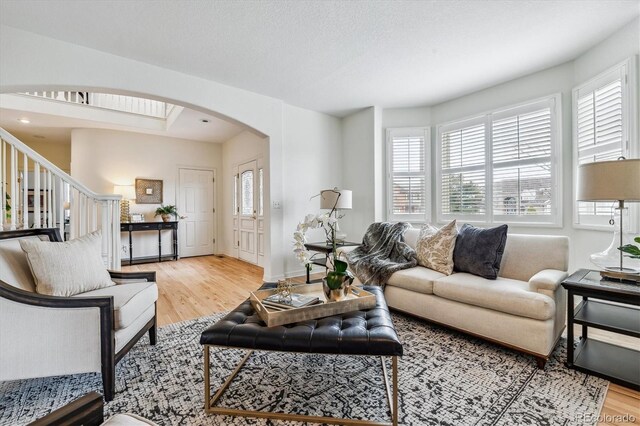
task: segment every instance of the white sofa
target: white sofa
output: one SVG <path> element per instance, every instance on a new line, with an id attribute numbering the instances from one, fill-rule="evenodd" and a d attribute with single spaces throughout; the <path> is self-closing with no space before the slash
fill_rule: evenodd
<path id="1" fill-rule="evenodd" d="M 385 285 L 385 297 L 390 308 L 429 320 L 535 356 L 539 367 L 544 368 L 545 363 L 556 345 L 564 328 L 566 315 L 566 295 L 560 283 L 567 277 L 569 252 L 567 236 L 555 236 L 509 234 L 501 264 L 498 280 L 490 280 L 467 273 L 455 272 L 450 276 L 419 266 L 394 273 Z M 408 228 L 404 235 L 405 242 L 415 249 L 420 228 Z"/>

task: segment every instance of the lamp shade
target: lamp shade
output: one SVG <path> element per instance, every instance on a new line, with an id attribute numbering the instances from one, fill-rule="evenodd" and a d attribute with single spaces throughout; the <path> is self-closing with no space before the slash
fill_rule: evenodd
<path id="1" fill-rule="evenodd" d="M 577 201 L 640 201 L 640 159 L 625 159 L 623 160 L 597 162 L 581 165 L 578 169 L 578 176 Z"/>
<path id="2" fill-rule="evenodd" d="M 133 185 L 114 185 L 114 194 L 117 194 L 122 195 L 123 200 L 135 200 L 136 198 L 135 190 Z"/>
<path id="3" fill-rule="evenodd" d="M 352 190 L 339 189 L 335 188 L 334 189 L 322 190 L 320 194 L 321 203 L 320 209 L 332 209 L 334 208 L 343 210 L 344 209 L 352 209 Z"/>

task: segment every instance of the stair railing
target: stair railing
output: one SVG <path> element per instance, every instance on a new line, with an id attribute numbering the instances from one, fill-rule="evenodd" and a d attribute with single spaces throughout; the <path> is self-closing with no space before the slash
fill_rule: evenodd
<path id="1" fill-rule="evenodd" d="M 106 266 L 111 269 L 120 270 L 120 204 L 121 196 L 112 194 L 102 195 L 95 193 L 29 147 L 0 126 L 0 231 L 35 228 L 58 228 L 65 240 L 73 239 L 98 230 L 102 230 L 102 255 Z"/>

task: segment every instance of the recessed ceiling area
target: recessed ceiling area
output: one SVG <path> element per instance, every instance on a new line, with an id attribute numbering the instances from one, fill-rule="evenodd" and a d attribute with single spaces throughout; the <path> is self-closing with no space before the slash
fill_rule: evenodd
<path id="1" fill-rule="evenodd" d="M 113 114 L 128 114 L 104 110 L 96 111 L 103 114 L 95 114 L 96 120 L 84 119 L 66 115 L 61 110 L 61 114 L 48 114 L 24 110 L 5 108 L 9 102 L 6 95 L 1 95 L 4 102 L 0 102 L 0 126 L 25 142 L 42 142 L 62 144 L 69 144 L 71 139 L 71 130 L 77 128 L 92 128 L 117 130 L 142 133 L 203 142 L 216 143 L 222 143 L 232 138 L 246 129 L 244 126 L 207 114 L 187 108 L 183 109 L 175 120 L 170 125 L 167 130 L 156 130 L 141 126 L 122 125 L 108 119 L 100 120 Z M 25 117 L 31 122 L 27 124 L 19 121 Z M 35 102 L 52 102 L 52 101 L 36 99 Z M 81 109 L 85 106 L 76 106 Z M 157 121 L 161 119 L 152 119 Z"/>
<path id="2" fill-rule="evenodd" d="M 638 16 L 640 8 L 639 0 L 522 0 L 340 1 L 221 0 L 211 1 L 130 1 L 4 0 L 0 3 L 0 23 L 57 39 L 189 74 L 281 99 L 290 104 L 339 116 L 367 106 L 396 107 L 427 106 L 451 99 L 571 60 Z"/>

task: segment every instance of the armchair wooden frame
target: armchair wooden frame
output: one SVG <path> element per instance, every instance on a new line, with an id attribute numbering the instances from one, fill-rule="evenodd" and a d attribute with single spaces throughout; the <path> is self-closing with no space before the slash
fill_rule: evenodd
<path id="1" fill-rule="evenodd" d="M 115 353 L 114 310 L 113 296 L 89 297 L 63 297 L 43 295 L 22 290 L 0 280 L 0 297 L 18 303 L 42 307 L 67 309 L 74 308 L 99 308 L 100 312 L 101 370 L 105 401 L 112 401 L 115 393 L 115 366 L 120 361 L 145 333 L 149 332 L 150 344 L 155 346 L 157 335 L 157 303 L 156 307 L 156 315 L 119 351 Z M 59 230 L 55 228 L 42 228 L 38 229 L 7 231 L 0 232 L 0 240 L 32 236 L 45 236 L 54 242 L 62 242 Z M 108 271 L 113 279 L 142 279 L 155 282 L 156 278 L 156 272 L 134 272 L 128 273 L 122 272 Z"/>

